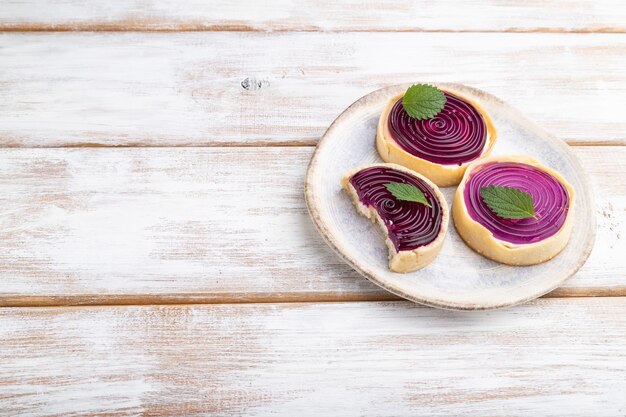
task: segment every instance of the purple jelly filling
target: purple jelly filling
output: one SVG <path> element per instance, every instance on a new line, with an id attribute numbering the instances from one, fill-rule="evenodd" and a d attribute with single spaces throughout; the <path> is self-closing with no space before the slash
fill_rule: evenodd
<path id="1" fill-rule="evenodd" d="M 472 171 L 464 189 L 464 200 L 470 217 L 488 229 L 497 239 L 516 244 L 527 244 L 537 242 L 547 238 L 558 232 L 564 224 L 569 208 L 569 195 L 564 185 L 547 172 L 527 164 L 511 162 L 492 162 L 481 165 Z M 520 189 L 530 194 L 533 198 L 535 213 L 537 218 L 513 219 L 500 218 L 491 211 L 480 195 L 480 189 L 489 185 L 504 186 Z"/>
<path id="2" fill-rule="evenodd" d="M 415 156 L 437 164 L 449 165 L 460 164 L 476 159 L 481 155 L 487 139 L 487 130 L 485 121 L 482 115 L 473 105 L 461 98 L 448 92 L 444 92 L 446 99 L 445 105 L 441 112 L 431 119 L 425 120 L 418 120 L 411 118 L 405 110 L 400 99 L 395 103 L 389 115 L 388 124 L 389 130 L 394 141 L 405 151 Z"/>
<path id="3" fill-rule="evenodd" d="M 374 207 L 387 228 L 389 237 L 397 251 L 409 251 L 428 244 L 437 238 L 440 230 L 442 218 L 442 209 L 433 189 L 423 180 L 401 171 L 386 167 L 370 167 L 362 170 L 353 175 L 350 182 L 355 189 L 361 202 L 368 207 Z M 385 184 L 395 182 L 410 184 L 421 190 L 432 207 L 416 202 L 397 200 L 387 189 Z"/>

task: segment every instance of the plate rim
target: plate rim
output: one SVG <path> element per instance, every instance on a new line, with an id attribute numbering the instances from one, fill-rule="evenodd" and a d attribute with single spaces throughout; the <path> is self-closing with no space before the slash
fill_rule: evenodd
<path id="1" fill-rule="evenodd" d="M 520 124 L 536 133 L 569 156 L 575 168 L 581 175 L 581 179 L 593 214 L 591 220 L 591 230 L 587 237 L 587 243 L 578 260 L 561 279 L 537 290 L 518 300 L 503 302 L 485 303 L 453 302 L 406 293 L 377 278 L 375 273 L 364 266 L 357 263 L 343 253 L 338 246 L 333 233 L 322 220 L 312 183 L 312 178 L 319 164 L 318 160 L 321 148 L 328 142 L 333 132 L 341 122 L 374 96 L 382 95 L 388 92 L 405 89 L 415 83 L 406 83 L 389 85 L 372 91 L 353 102 L 336 117 L 326 130 L 320 139 L 309 161 L 305 177 L 304 191 L 307 210 L 318 232 L 333 251 L 352 268 L 371 282 L 391 293 L 408 300 L 428 306 L 442 309 L 467 311 L 482 310 L 491 310 L 523 304 L 540 297 L 559 287 L 582 267 L 590 255 L 595 243 L 597 231 L 597 209 L 589 175 L 578 158 L 566 143 L 551 134 L 522 114 L 519 110 L 493 95 L 477 88 L 458 83 L 448 83 L 430 82 L 439 87 L 464 90 L 468 90 L 474 95 L 486 97 L 504 107 L 515 119 Z"/>

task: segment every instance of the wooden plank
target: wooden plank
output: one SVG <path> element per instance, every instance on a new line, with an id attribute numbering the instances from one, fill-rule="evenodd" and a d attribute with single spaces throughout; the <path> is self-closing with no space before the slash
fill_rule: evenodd
<path id="1" fill-rule="evenodd" d="M 430 80 L 461 82 L 489 91 L 515 106 L 552 133 L 575 144 L 626 144 L 626 121 L 621 114 L 626 105 L 626 35 L 610 34 L 580 35 L 546 34 L 436 33 L 423 34 L 407 33 L 114 33 L 41 33 L 37 34 L 4 34 L 0 39 L 0 146 L 176 146 L 205 145 L 314 144 L 340 111 L 361 96 L 373 90 L 393 83 Z"/>
<path id="2" fill-rule="evenodd" d="M 108 148 L 86 149 L 0 149 L 0 207 L 4 208 L 0 221 L 0 305 L 29 305 L 279 301 L 387 300 L 390 296 L 351 270 L 322 241 L 307 215 L 303 194 L 304 173 L 313 148 L 297 147 L 271 148 Z M 599 227 L 595 250 L 582 270 L 557 291 L 557 296 L 626 295 L 626 265 L 623 261 L 626 218 L 626 188 L 622 179 L 626 147 L 575 147 L 592 175 L 597 198 Z"/>
<path id="3" fill-rule="evenodd" d="M 560 0 L 544 2 L 517 0 L 505 0 L 438 2 L 423 0 L 395 0 L 375 3 L 365 0 L 352 0 L 337 2 L 326 0 L 299 0 L 286 2 L 282 0 L 230 2 L 225 0 L 173 2 L 164 0 L 147 1 L 135 0 L 111 0 L 106 2 L 70 0 L 54 0 L 46 2 L 45 7 L 37 0 L 23 0 L 0 2 L 0 30 L 40 30 L 173 31 L 235 30 L 242 31 L 442 31 L 585 32 L 595 31 L 620 32 L 625 30 L 626 12 L 620 0 Z"/>
<path id="4" fill-rule="evenodd" d="M 0 396 L 3 411 L 9 415 L 56 416 L 93 415 L 264 415 L 314 416 L 325 415 L 392 416 L 439 415 L 489 416 L 513 415 L 570 416 L 618 416 L 626 409 L 626 298 L 584 298 L 580 299 L 544 299 L 525 306 L 492 312 L 458 313 L 420 307 L 407 302 L 359 303 L 269 304 L 234 305 L 0 309 Z"/>

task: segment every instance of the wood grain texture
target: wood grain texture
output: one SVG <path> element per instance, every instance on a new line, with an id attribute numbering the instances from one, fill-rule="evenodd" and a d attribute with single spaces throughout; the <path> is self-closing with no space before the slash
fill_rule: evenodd
<path id="1" fill-rule="evenodd" d="M 57 33 L 23 34 L 6 33 L 0 36 L 0 147 L 109 146 L 187 146 L 284 144 L 289 145 L 314 144 L 337 115 L 359 97 L 380 87 L 403 82 L 426 81 L 457 82 L 480 88 L 505 100 L 553 134 L 574 144 L 626 144 L 626 121 L 621 114 L 626 102 L 626 35 L 614 34 L 370 33 Z"/>
<path id="2" fill-rule="evenodd" d="M 7 0 L 0 3 L 0 30 L 53 30 L 74 31 L 78 30 L 137 31 L 202 31 L 206 30 L 265 31 L 442 31 L 579 32 L 623 32 L 626 28 L 626 12 L 620 0 L 565 0 L 549 1 L 493 0 L 477 2 L 470 0 L 453 1 L 397 0 L 378 2 L 355 0 L 336 2 L 325 0 L 302 0 L 292 1 L 278 0 L 229 2 L 224 0 L 175 2 L 164 0 L 140 1 L 111 0 L 106 2 L 70 0 L 55 0 L 46 2 L 46 7 L 41 7 L 41 2 L 34 0 Z"/>
<path id="3" fill-rule="evenodd" d="M 267 148 L 101 148 L 79 149 L 0 149 L 0 206 L 4 208 L 0 220 L 0 305 L 15 305 L 218 302 L 387 299 L 391 297 L 346 266 L 323 242 L 306 213 L 303 190 L 305 169 L 313 150 L 309 147 Z M 626 266 L 621 257 L 626 251 L 624 240 L 626 217 L 626 190 L 622 178 L 626 147 L 574 147 L 592 177 L 599 213 L 596 245 L 586 265 L 556 293 L 561 296 L 626 294 Z"/>
<path id="4" fill-rule="evenodd" d="M 99 415 L 121 415 L 368 416 L 462 415 L 473 416 L 622 416 L 626 407 L 626 299 L 622 298 L 542 299 L 529 305 L 487 313 L 455 313 L 420 307 L 407 302 L 180 306 L 0 309 L 0 397 L 6 415 L 56 416 Z"/>

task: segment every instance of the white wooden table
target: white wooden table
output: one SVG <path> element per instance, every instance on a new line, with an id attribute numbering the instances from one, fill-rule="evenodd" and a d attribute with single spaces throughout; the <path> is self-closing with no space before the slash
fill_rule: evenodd
<path id="1" fill-rule="evenodd" d="M 626 117 L 626 8 L 621 0 L 528 2 L 521 0 L 456 1 L 404 0 L 373 2 L 365 0 L 232 1 L 50 0 L 6 0 L 0 6 L 0 248 L 0 415 L 72 416 L 77 415 L 315 415 L 394 416 L 439 415 L 626 416 Z M 596 246 L 586 265 L 560 289 L 528 305 L 494 312 L 454 313 L 422 307 L 394 298 L 356 274 L 326 247 L 307 217 L 302 188 L 305 169 L 317 140 L 334 117 L 361 95 L 385 85 L 420 80 L 447 81 L 469 84 L 501 97 L 572 146 L 593 178 L 600 224 Z"/>

